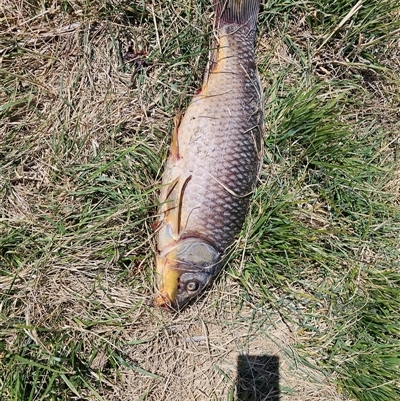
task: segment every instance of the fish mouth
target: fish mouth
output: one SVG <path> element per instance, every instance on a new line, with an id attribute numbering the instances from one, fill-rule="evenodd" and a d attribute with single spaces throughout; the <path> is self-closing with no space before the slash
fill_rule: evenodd
<path id="1" fill-rule="evenodd" d="M 177 301 L 173 301 L 165 294 L 160 292 L 155 298 L 155 304 L 162 309 L 168 312 L 174 313 L 175 312 L 180 312 L 187 303 L 187 302 L 181 305 Z"/>
<path id="2" fill-rule="evenodd" d="M 156 305 L 161 308 L 168 311 L 173 311 L 175 308 L 176 310 L 176 303 L 171 301 L 165 293 L 161 293 L 156 295 L 155 300 Z"/>

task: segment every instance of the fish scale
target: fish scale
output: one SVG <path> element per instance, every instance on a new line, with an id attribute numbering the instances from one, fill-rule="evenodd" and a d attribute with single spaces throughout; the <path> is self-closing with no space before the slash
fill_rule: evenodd
<path id="1" fill-rule="evenodd" d="M 170 153 L 164 172 L 160 200 L 160 225 L 158 231 L 158 244 L 157 267 L 160 294 L 157 299 L 158 304 L 179 307 L 198 294 L 212 279 L 222 265 L 226 251 L 242 228 L 261 163 L 263 109 L 262 104 L 262 91 L 257 72 L 254 56 L 255 23 L 258 10 L 258 0 L 229 0 L 223 4 L 216 1 L 214 5 L 216 14 L 216 39 L 211 51 L 209 65 L 201 92 L 193 98 L 184 116 L 175 128 Z M 189 294 L 188 283 L 197 290 Z"/>
<path id="2" fill-rule="evenodd" d="M 227 68 L 230 74 L 226 74 L 224 70 L 209 74 L 207 94 L 199 94 L 191 103 L 179 128 L 178 139 L 181 132 L 193 131 L 186 148 L 179 146 L 186 159 L 177 168 L 176 176 L 192 177 L 184 192 L 184 205 L 182 209 L 182 218 L 186 222 L 184 231 L 197 232 L 207 238 L 221 251 L 227 247 L 241 228 L 246 214 L 251 192 L 258 174 L 261 144 L 260 116 L 261 112 L 260 90 L 252 53 L 246 50 L 238 52 L 238 46 L 230 46 L 228 54 Z M 229 36 L 228 40 L 250 46 L 247 35 L 236 35 L 241 37 Z M 231 93 L 242 92 L 242 97 L 232 97 Z"/>

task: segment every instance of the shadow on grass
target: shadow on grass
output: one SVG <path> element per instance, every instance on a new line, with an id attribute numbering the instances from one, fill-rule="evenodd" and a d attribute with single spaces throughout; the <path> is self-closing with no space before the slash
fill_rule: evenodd
<path id="1" fill-rule="evenodd" d="M 279 401 L 280 397 L 279 378 L 279 359 L 277 356 L 265 355 L 258 356 L 248 355 L 238 355 L 237 367 L 238 371 L 236 386 L 237 394 L 235 399 L 238 401 Z"/>

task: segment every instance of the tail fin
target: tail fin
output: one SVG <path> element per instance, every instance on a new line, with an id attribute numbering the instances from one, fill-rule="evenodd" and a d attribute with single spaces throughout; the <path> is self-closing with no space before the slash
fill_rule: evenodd
<path id="1" fill-rule="evenodd" d="M 257 19 L 260 6 L 260 0 L 213 0 L 216 28 L 218 29 L 227 24 L 235 24 L 248 27 L 251 31 L 256 28 Z"/>

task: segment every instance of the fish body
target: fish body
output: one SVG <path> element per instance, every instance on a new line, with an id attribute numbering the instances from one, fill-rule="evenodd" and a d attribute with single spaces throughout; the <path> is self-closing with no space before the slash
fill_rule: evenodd
<path id="1" fill-rule="evenodd" d="M 262 137 L 263 111 L 262 92 L 254 57 L 255 30 L 260 0 L 215 0 L 215 42 L 211 48 L 209 62 L 201 92 L 194 96 L 182 120 L 176 119 L 170 153 L 165 167 L 160 197 L 160 218 L 157 236 L 157 271 L 158 293 L 156 299 L 157 305 L 164 305 L 179 309 L 196 296 L 211 282 L 223 264 L 226 251 L 242 228 L 247 212 L 251 195 L 257 180 L 262 158 Z"/>

